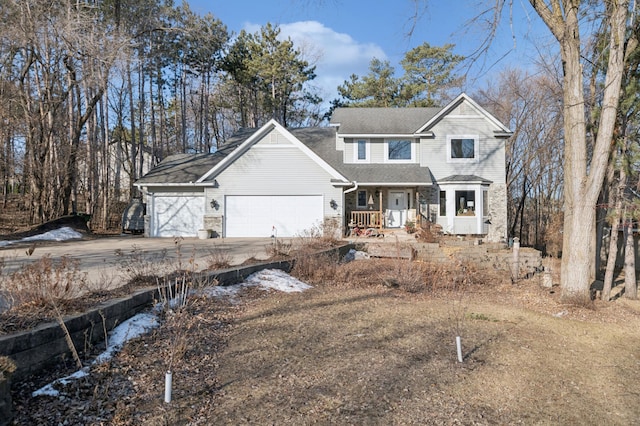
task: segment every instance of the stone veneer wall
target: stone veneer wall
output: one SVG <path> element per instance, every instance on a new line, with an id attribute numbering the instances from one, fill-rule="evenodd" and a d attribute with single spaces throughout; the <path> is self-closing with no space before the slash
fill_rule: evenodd
<path id="1" fill-rule="evenodd" d="M 219 216 L 205 215 L 203 219 L 203 223 L 204 229 L 211 230 L 212 232 L 212 237 L 216 238 L 223 236 L 223 217 Z"/>
<path id="2" fill-rule="evenodd" d="M 506 184 L 491 184 L 489 192 L 489 209 L 491 225 L 488 226 L 488 230 L 487 241 L 494 242 L 506 241 L 508 228 L 507 211 L 507 188 Z"/>

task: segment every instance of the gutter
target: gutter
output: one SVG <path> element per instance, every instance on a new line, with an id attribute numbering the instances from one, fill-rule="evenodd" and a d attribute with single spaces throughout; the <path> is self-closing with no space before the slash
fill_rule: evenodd
<path id="1" fill-rule="evenodd" d="M 436 135 L 432 132 L 416 132 L 414 133 L 391 133 L 387 134 L 381 133 L 342 133 L 338 134 L 339 137 L 346 138 L 410 138 L 432 138 Z"/>
<path id="2" fill-rule="evenodd" d="M 134 183 L 134 187 L 135 186 L 139 188 L 144 187 L 214 187 L 216 183 L 215 181 L 213 182 L 200 182 L 178 183 Z"/>

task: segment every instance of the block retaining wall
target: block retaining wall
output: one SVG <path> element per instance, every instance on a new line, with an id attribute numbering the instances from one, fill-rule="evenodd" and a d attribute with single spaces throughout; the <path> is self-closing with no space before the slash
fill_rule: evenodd
<path id="1" fill-rule="evenodd" d="M 17 368 L 11 379 L 17 381 L 36 373 L 49 366 L 71 356 L 65 337 L 65 333 L 56 321 L 40 325 L 30 330 L 10 335 L 0 336 L 0 354 L 10 357 L 16 364 Z M 109 331 L 119 324 L 143 310 L 150 308 L 152 304 L 160 299 L 157 288 L 146 288 L 135 292 L 131 295 L 106 302 L 84 313 L 65 318 L 65 324 L 79 354 L 83 354 L 90 345 L 103 342 L 105 329 Z M 291 270 L 291 261 L 277 261 L 221 270 L 207 274 L 207 281 L 217 280 L 220 285 L 228 285 L 240 282 L 250 274 L 265 269 L 274 269 Z"/>
<path id="2" fill-rule="evenodd" d="M 0 356 L 5 355 L 14 361 L 17 368 L 11 379 L 15 382 L 38 372 L 45 368 L 71 356 L 63 331 L 57 321 L 40 325 L 31 330 L 9 335 L 0 336 Z M 138 313 L 151 307 L 154 302 L 160 300 L 157 287 L 139 290 L 131 295 L 106 302 L 82 314 L 65 317 L 65 324 L 71 336 L 77 351 L 81 354 L 91 345 L 105 341 L 104 330 L 110 331 L 117 325 Z M 210 282 L 217 281 L 219 285 L 230 285 L 240 282 L 253 273 L 266 269 L 278 269 L 290 271 L 296 259 L 271 262 L 266 262 L 244 266 L 239 266 L 207 273 L 206 279 Z M 327 251 L 323 253 L 336 253 L 343 257 L 353 245 L 347 244 Z M 0 399 L 5 396 L 5 392 L 0 392 Z"/>

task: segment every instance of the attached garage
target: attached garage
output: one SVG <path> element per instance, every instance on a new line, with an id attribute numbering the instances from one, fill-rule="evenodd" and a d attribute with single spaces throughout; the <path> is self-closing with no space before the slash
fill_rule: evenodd
<path id="1" fill-rule="evenodd" d="M 321 224 L 324 216 L 323 205 L 323 195 L 288 195 L 270 196 L 248 195 L 238 196 L 225 196 L 225 237 L 271 237 L 274 229 L 278 237 L 290 237 L 301 234 L 305 230 Z"/>
<path id="2" fill-rule="evenodd" d="M 154 195 L 152 201 L 153 205 L 151 211 L 151 236 L 156 237 L 193 237 L 197 236 L 197 231 L 203 227 L 204 205 L 204 195 L 198 195 L 160 196 Z"/>

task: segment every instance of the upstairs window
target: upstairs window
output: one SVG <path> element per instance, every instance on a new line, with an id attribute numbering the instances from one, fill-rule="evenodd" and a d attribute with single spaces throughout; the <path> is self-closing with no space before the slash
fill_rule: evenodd
<path id="1" fill-rule="evenodd" d="M 370 152 L 370 144 L 368 140 L 361 140 L 355 140 L 354 153 L 354 162 L 369 162 Z"/>
<path id="2" fill-rule="evenodd" d="M 388 140 L 385 145 L 386 157 L 387 162 L 409 162 L 413 161 L 414 157 L 414 144 L 412 144 L 410 140 Z"/>
<path id="3" fill-rule="evenodd" d="M 478 158 L 479 140 L 478 136 L 473 136 L 464 135 L 460 136 L 447 136 L 447 158 L 448 162 L 478 162 Z"/>

